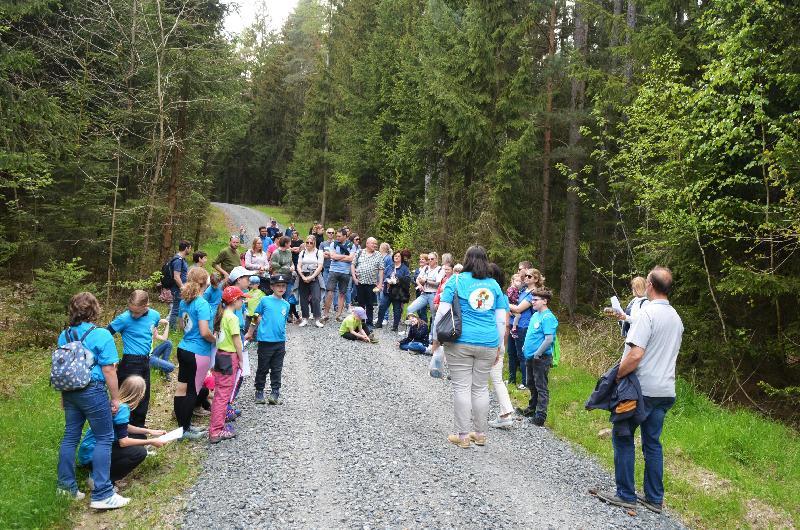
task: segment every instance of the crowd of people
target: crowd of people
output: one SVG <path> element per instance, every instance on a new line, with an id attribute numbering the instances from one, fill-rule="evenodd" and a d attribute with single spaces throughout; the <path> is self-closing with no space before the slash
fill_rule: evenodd
<path id="1" fill-rule="evenodd" d="M 237 397 L 250 371 L 250 353 L 257 355 L 254 382 L 255 404 L 282 405 L 281 378 L 286 350 L 286 324 L 324 328 L 333 319 L 343 340 L 378 343 L 377 329 L 390 328 L 401 351 L 432 356 L 432 364 L 445 362 L 453 390 L 455 429 L 447 441 L 461 448 L 486 445 L 488 428 L 509 429 L 524 418 L 538 427 L 546 424 L 549 401 L 549 371 L 559 360 L 558 320 L 549 307 L 553 297 L 541 272 L 528 261 L 520 262 L 508 285 L 502 270 L 479 245 L 468 248 L 460 264 L 448 253 L 421 253 L 412 271 L 410 250 L 396 250 L 370 236 L 363 240 L 347 226 L 326 229 L 316 222 L 303 240 L 292 224 L 283 232 L 275 222 L 259 227 L 246 252 L 247 232 L 243 225 L 210 264 L 214 273 L 206 271 L 207 253 L 193 250 L 191 241 L 180 241 L 176 254 L 164 264 L 160 299 L 170 302 L 167 320 L 150 306 L 148 292 L 139 289 L 130 294 L 127 309 L 104 327 L 98 324 L 100 305 L 91 293 L 77 293 L 69 304 L 69 325 L 58 338 L 59 348 L 78 342 L 93 355 L 90 384 L 82 389 L 62 392 L 66 427 L 59 454 L 58 487 L 61 493 L 79 499 L 86 495 L 78 490 L 75 469 L 75 452 L 80 465 L 90 467 L 91 508 L 116 509 L 130 502 L 116 491 L 126 476 L 145 459 L 149 447 L 160 447 L 165 430 L 147 428 L 151 366 L 169 380 L 174 369 L 169 329 L 177 325 L 184 331 L 176 352 L 177 366 L 173 408 L 182 439 L 219 442 L 236 437 Z M 674 366 L 682 330 L 680 319 L 666 301 L 672 281 L 668 269 L 656 268 L 645 278 L 636 277 L 631 284 L 636 296 L 625 310 L 607 311 L 620 321 L 627 346 L 622 362 L 607 383 L 612 387 L 638 375 L 641 388 L 637 422 L 613 433 L 618 491 L 597 494 L 602 499 L 625 507 L 637 502 L 633 480 L 633 433 L 640 424 L 645 455 L 645 506 L 660 510 L 663 494 L 660 434 L 666 412 L 674 401 Z M 437 331 L 442 323 L 457 313 L 461 331 L 453 341 Z M 530 391 L 529 403 L 523 410 L 512 407 L 508 387 Z M 489 380 L 499 403 L 498 417 L 489 419 Z M 209 416 L 208 430 L 192 423 L 192 418 Z M 112 336 L 120 334 L 123 352 L 120 359 Z M 612 410 L 607 398 L 594 408 Z M 504 381 L 503 364 L 508 362 L 508 376 Z M 80 438 L 86 420 L 91 428 Z"/>

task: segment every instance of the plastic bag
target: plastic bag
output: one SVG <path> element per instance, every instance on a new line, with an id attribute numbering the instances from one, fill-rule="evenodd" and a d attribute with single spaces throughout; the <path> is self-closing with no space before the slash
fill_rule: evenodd
<path id="1" fill-rule="evenodd" d="M 431 377 L 438 378 L 442 378 L 444 375 L 444 370 L 443 366 L 444 362 L 444 351 L 442 345 L 433 352 L 431 360 L 429 364 L 429 373 Z"/>

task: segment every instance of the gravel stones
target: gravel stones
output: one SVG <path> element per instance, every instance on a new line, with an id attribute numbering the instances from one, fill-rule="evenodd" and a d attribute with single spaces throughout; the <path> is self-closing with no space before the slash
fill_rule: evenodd
<path id="1" fill-rule="evenodd" d="M 586 492 L 592 487 L 613 488 L 614 480 L 594 459 L 554 436 L 549 430 L 520 421 L 514 429 L 489 431 L 485 448 L 460 449 L 445 441 L 453 426 L 452 394 L 448 381 L 429 377 L 427 367 L 430 357 L 406 353 L 396 348 L 397 335 L 386 329 L 376 330 L 380 344 L 353 342 L 338 338 L 338 324 L 332 321 L 323 328 L 289 326 L 282 390 L 283 406 L 255 405 L 252 377 L 245 380 L 237 402 L 244 414 L 235 422 L 238 438 L 215 445 L 197 442 L 197 450 L 208 452 L 200 479 L 190 490 L 190 501 L 183 521 L 186 528 L 681 528 L 680 523 L 665 514 L 657 515 L 643 508 L 633 517 L 622 509 L 604 504 Z M 251 355 L 254 372 L 258 356 Z M 493 401 L 491 415 L 498 414 Z"/>

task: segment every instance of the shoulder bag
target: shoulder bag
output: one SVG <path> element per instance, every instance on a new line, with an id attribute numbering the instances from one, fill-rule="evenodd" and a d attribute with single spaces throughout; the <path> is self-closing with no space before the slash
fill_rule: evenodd
<path id="1" fill-rule="evenodd" d="M 462 330 L 462 318 L 457 286 L 457 277 L 454 284 L 454 294 L 450 309 L 437 322 L 435 331 L 438 342 L 443 343 L 454 342 L 460 337 Z"/>

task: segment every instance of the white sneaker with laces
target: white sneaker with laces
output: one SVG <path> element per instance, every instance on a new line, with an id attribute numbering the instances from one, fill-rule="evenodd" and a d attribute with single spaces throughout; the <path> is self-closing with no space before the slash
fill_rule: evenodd
<path id="1" fill-rule="evenodd" d="M 307 319 L 303 318 L 300 322 L 299 325 L 299 327 L 303 327 L 307 326 L 308 322 Z"/>
<path id="2" fill-rule="evenodd" d="M 488 423 L 490 427 L 500 429 L 509 429 L 513 427 L 513 415 L 509 415 L 504 418 L 499 416 L 497 419 L 491 420 Z"/>
<path id="3" fill-rule="evenodd" d="M 107 498 L 100 501 L 92 501 L 89 508 L 100 510 L 107 510 L 120 508 L 126 506 L 130 502 L 130 498 L 123 497 L 116 493 L 111 496 Z"/>
<path id="4" fill-rule="evenodd" d="M 319 318 L 315 322 L 315 326 L 318 328 L 323 328 L 324 326 L 324 325 Z"/>
<path id="5" fill-rule="evenodd" d="M 83 500 L 86 495 L 78 489 L 74 494 L 70 491 L 62 488 L 58 488 L 56 492 L 60 495 L 69 497 L 75 500 Z"/>

